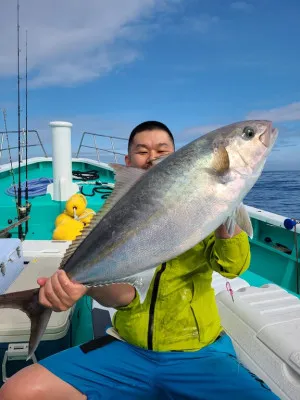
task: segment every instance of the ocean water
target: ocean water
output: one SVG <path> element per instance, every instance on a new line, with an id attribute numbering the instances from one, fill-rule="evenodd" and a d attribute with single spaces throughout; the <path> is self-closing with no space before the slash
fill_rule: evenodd
<path id="1" fill-rule="evenodd" d="M 245 198 L 244 203 L 248 205 L 284 216 L 284 217 L 300 219 L 300 171 L 264 171 L 255 185 Z"/>

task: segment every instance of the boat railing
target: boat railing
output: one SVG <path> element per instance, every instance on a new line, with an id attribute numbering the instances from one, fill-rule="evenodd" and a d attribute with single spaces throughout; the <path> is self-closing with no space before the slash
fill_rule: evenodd
<path id="1" fill-rule="evenodd" d="M 28 130 L 27 139 L 27 148 L 32 147 L 39 147 L 43 150 L 44 157 L 48 157 L 47 153 L 42 142 L 39 134 L 37 130 Z M 18 134 L 18 131 L 0 131 L 0 162 L 1 160 L 4 152 L 8 152 L 8 155 L 11 150 L 18 150 L 18 146 L 14 145 L 10 146 L 7 142 L 7 147 L 3 147 L 5 146 L 5 139 L 6 135 Z M 21 163 L 24 159 L 24 149 L 26 149 L 26 130 L 22 129 L 20 133 L 20 153 Z M 33 134 L 37 137 L 38 143 L 30 143 L 28 139 L 28 134 Z"/>
<path id="2" fill-rule="evenodd" d="M 113 155 L 114 159 L 114 160 L 117 164 L 118 160 L 118 155 L 120 156 L 124 156 L 125 152 L 116 151 L 115 142 L 117 140 L 122 142 L 122 145 L 125 141 L 127 147 L 127 143 L 128 139 L 120 137 L 113 136 L 105 134 L 101 134 L 88 132 L 83 132 L 79 146 L 76 154 L 76 158 L 78 158 L 82 149 L 83 148 L 94 149 L 96 153 L 96 157 L 98 162 L 102 161 L 101 160 L 101 152 L 107 153 Z M 97 142 L 97 138 L 104 138 L 109 139 L 110 143 L 110 147 L 108 148 L 103 148 L 98 146 Z M 93 144 L 94 145 L 89 145 L 83 143 L 85 139 L 88 140 L 88 138 L 92 138 Z"/>

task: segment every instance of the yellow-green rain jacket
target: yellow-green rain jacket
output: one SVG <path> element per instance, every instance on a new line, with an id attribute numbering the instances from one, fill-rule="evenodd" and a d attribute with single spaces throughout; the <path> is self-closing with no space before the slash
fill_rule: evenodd
<path id="1" fill-rule="evenodd" d="M 139 293 L 128 306 L 119 308 L 114 317 L 113 324 L 121 337 L 129 343 L 140 347 L 157 351 L 167 351 L 176 350 L 195 351 L 213 342 L 219 335 L 222 329 L 216 303 L 214 290 L 211 286 L 213 270 L 228 278 L 235 278 L 247 269 L 250 263 L 250 248 L 248 238 L 244 231 L 229 239 L 219 239 L 213 234 L 188 251 L 172 260 L 157 267 L 144 301 L 141 305 Z"/>

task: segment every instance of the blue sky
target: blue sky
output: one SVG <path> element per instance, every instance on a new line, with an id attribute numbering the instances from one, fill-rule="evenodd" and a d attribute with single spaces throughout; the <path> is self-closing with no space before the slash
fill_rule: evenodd
<path id="1" fill-rule="evenodd" d="M 300 169 L 299 155 L 300 151 L 300 44 L 300 4 L 298 0 L 251 0 L 247 1 L 205 0 L 20 0 L 21 46 L 22 73 L 24 72 L 25 30 L 28 29 L 29 100 L 29 128 L 39 130 L 49 146 L 51 142 L 48 125 L 50 120 L 66 120 L 73 123 L 73 144 L 75 149 L 83 130 L 127 137 L 134 126 L 145 119 L 156 119 L 165 122 L 173 132 L 179 146 L 218 126 L 249 118 L 270 118 L 280 130 L 278 142 L 267 163 L 266 169 Z M 13 0 L 2 0 L 0 19 L 0 108 L 7 108 L 9 129 L 17 129 L 16 52 L 16 8 Z M 22 106 L 24 110 L 24 92 L 22 91 Z M 3 131 L 2 117 L 0 126 Z"/>

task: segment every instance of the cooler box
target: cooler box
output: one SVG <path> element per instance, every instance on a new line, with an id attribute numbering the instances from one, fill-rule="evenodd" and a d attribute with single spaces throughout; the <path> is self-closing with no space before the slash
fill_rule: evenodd
<path id="1" fill-rule="evenodd" d="M 70 322 L 72 314 L 72 310 L 57 313 L 53 312 L 44 335 L 38 347 L 32 360 L 26 361 L 28 350 L 28 344 L 30 333 L 30 321 L 26 314 L 19 310 L 9 309 L 0 309 L 0 363 L 2 366 L 2 381 L 25 366 L 71 346 L 71 335 Z M 57 269 L 60 262 L 60 258 L 50 257 L 35 258 L 30 258 L 26 267 L 6 292 L 6 293 L 34 288 L 38 286 L 36 282 L 37 278 L 43 276 L 51 276 Z"/>
<path id="2" fill-rule="evenodd" d="M 18 239 L 13 239 L 9 238 L 7 239 L 0 239 L 0 294 L 4 293 L 16 279 L 22 271 L 24 267 L 24 261 L 21 241 Z"/>
<path id="3" fill-rule="evenodd" d="M 240 289 L 234 293 L 234 303 L 227 291 L 222 291 L 216 296 L 223 327 L 232 340 L 239 360 L 251 371 L 261 378 L 281 400 L 300 400 L 300 300 L 275 284 L 269 284 L 261 287 L 247 287 Z"/>

